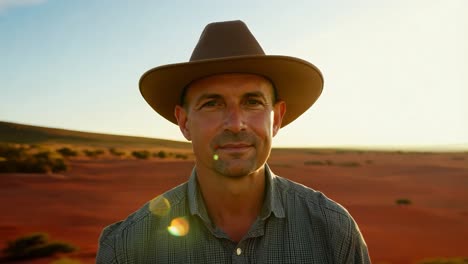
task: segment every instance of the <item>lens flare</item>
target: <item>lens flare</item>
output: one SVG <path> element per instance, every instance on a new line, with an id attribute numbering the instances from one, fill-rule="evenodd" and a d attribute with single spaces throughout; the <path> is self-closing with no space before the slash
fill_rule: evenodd
<path id="1" fill-rule="evenodd" d="M 189 231 L 189 224 L 185 217 L 178 217 L 180 218 L 176 218 L 171 221 L 171 225 L 167 228 L 169 233 L 174 236 L 186 236 Z"/>
<path id="2" fill-rule="evenodd" d="M 149 205 L 149 209 L 153 215 L 164 216 L 168 214 L 170 210 L 170 206 L 171 207 L 169 202 L 164 196 L 160 195 L 161 196 L 158 196 L 152 200 L 151 201 Z"/>
<path id="3" fill-rule="evenodd" d="M 213 158 L 215 161 L 219 159 L 219 156 L 216 154 L 214 154 Z"/>

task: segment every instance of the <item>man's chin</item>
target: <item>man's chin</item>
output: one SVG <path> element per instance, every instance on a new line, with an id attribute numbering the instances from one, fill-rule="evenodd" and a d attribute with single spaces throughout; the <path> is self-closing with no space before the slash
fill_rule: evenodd
<path id="1" fill-rule="evenodd" d="M 220 174 L 230 178 L 241 178 L 251 174 L 258 170 L 258 169 L 252 161 L 242 161 L 236 160 L 238 161 L 234 161 L 228 162 L 224 161 L 217 162 L 216 166 L 215 164 L 216 169 Z"/>

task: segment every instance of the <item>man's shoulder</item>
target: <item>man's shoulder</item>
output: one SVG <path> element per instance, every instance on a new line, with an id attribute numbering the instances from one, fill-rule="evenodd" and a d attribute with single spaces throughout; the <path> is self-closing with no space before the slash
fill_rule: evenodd
<path id="1" fill-rule="evenodd" d="M 114 223 L 104 228 L 102 232 L 99 241 L 103 242 L 109 239 L 113 239 L 119 236 L 128 229 L 145 223 L 147 219 L 154 216 L 156 217 L 165 215 L 172 208 L 176 208 L 182 204 L 185 200 L 186 194 L 187 182 L 186 182 L 154 198 L 146 203 L 136 211 L 131 214 L 125 219 Z"/>
<path id="2" fill-rule="evenodd" d="M 370 263 L 366 245 L 358 226 L 352 216 L 343 206 L 329 198 L 322 193 L 304 185 L 295 182 L 285 178 L 277 177 L 277 189 L 282 198 L 283 205 L 287 213 L 288 220 L 301 227 L 301 231 L 307 234 L 312 233 L 314 237 L 321 237 L 328 248 L 333 249 L 334 260 L 333 263 Z M 311 227 L 312 232 L 308 232 L 304 225 Z"/>
<path id="3" fill-rule="evenodd" d="M 315 211 L 326 212 L 328 216 L 329 214 L 336 215 L 334 214 L 340 215 L 346 218 L 350 217 L 349 213 L 342 205 L 326 196 L 325 194 L 312 188 L 285 178 L 277 176 L 277 184 L 280 191 L 286 193 L 289 197 L 300 200 L 305 204 L 311 209 Z"/>

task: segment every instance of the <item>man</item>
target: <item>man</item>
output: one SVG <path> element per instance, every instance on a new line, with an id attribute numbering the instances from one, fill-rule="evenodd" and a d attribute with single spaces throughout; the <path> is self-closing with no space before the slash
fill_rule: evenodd
<path id="1" fill-rule="evenodd" d="M 140 91 L 147 102 L 161 115 L 178 126 L 185 137 L 192 142 L 195 158 L 195 168 L 187 182 L 157 197 L 125 220 L 105 228 L 101 235 L 96 263 L 370 263 L 366 245 L 355 222 L 345 209 L 316 191 L 273 174 L 266 163 L 270 153 L 272 139 L 280 128 L 290 123 L 308 109 L 317 99 L 322 91 L 323 83 L 322 75 L 316 67 L 303 60 L 291 57 L 266 55 L 245 24 L 239 20 L 208 24 L 202 34 L 189 62 L 162 66 L 153 69 L 144 74 L 140 81 Z"/>

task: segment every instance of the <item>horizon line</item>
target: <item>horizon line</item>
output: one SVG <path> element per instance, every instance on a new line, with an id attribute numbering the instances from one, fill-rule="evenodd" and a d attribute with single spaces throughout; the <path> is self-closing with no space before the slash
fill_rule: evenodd
<path id="1" fill-rule="evenodd" d="M 323 145 L 291 146 L 276 146 L 272 149 L 333 149 L 356 150 L 365 150 L 388 151 L 405 151 L 428 152 L 468 152 L 468 142 L 466 143 L 451 143 L 435 145 L 429 145 L 415 144 L 411 145 L 403 144 L 398 145 L 396 144 L 391 145 L 387 144 L 371 144 L 363 145 L 359 144 L 355 145 L 351 144 L 334 145 L 332 144 Z M 136 137 L 141 138 L 156 139 L 187 143 L 192 143 L 189 141 L 185 141 L 155 137 L 145 136 L 141 135 L 121 134 L 117 132 L 108 132 L 84 130 L 78 130 L 69 128 L 50 126 L 46 126 L 37 124 L 25 123 L 20 123 L 16 121 L 9 121 L 4 119 L 0 121 L 1 122 L 9 123 L 13 124 L 38 127 L 71 131 L 77 132 L 98 134 L 118 136 Z"/>

